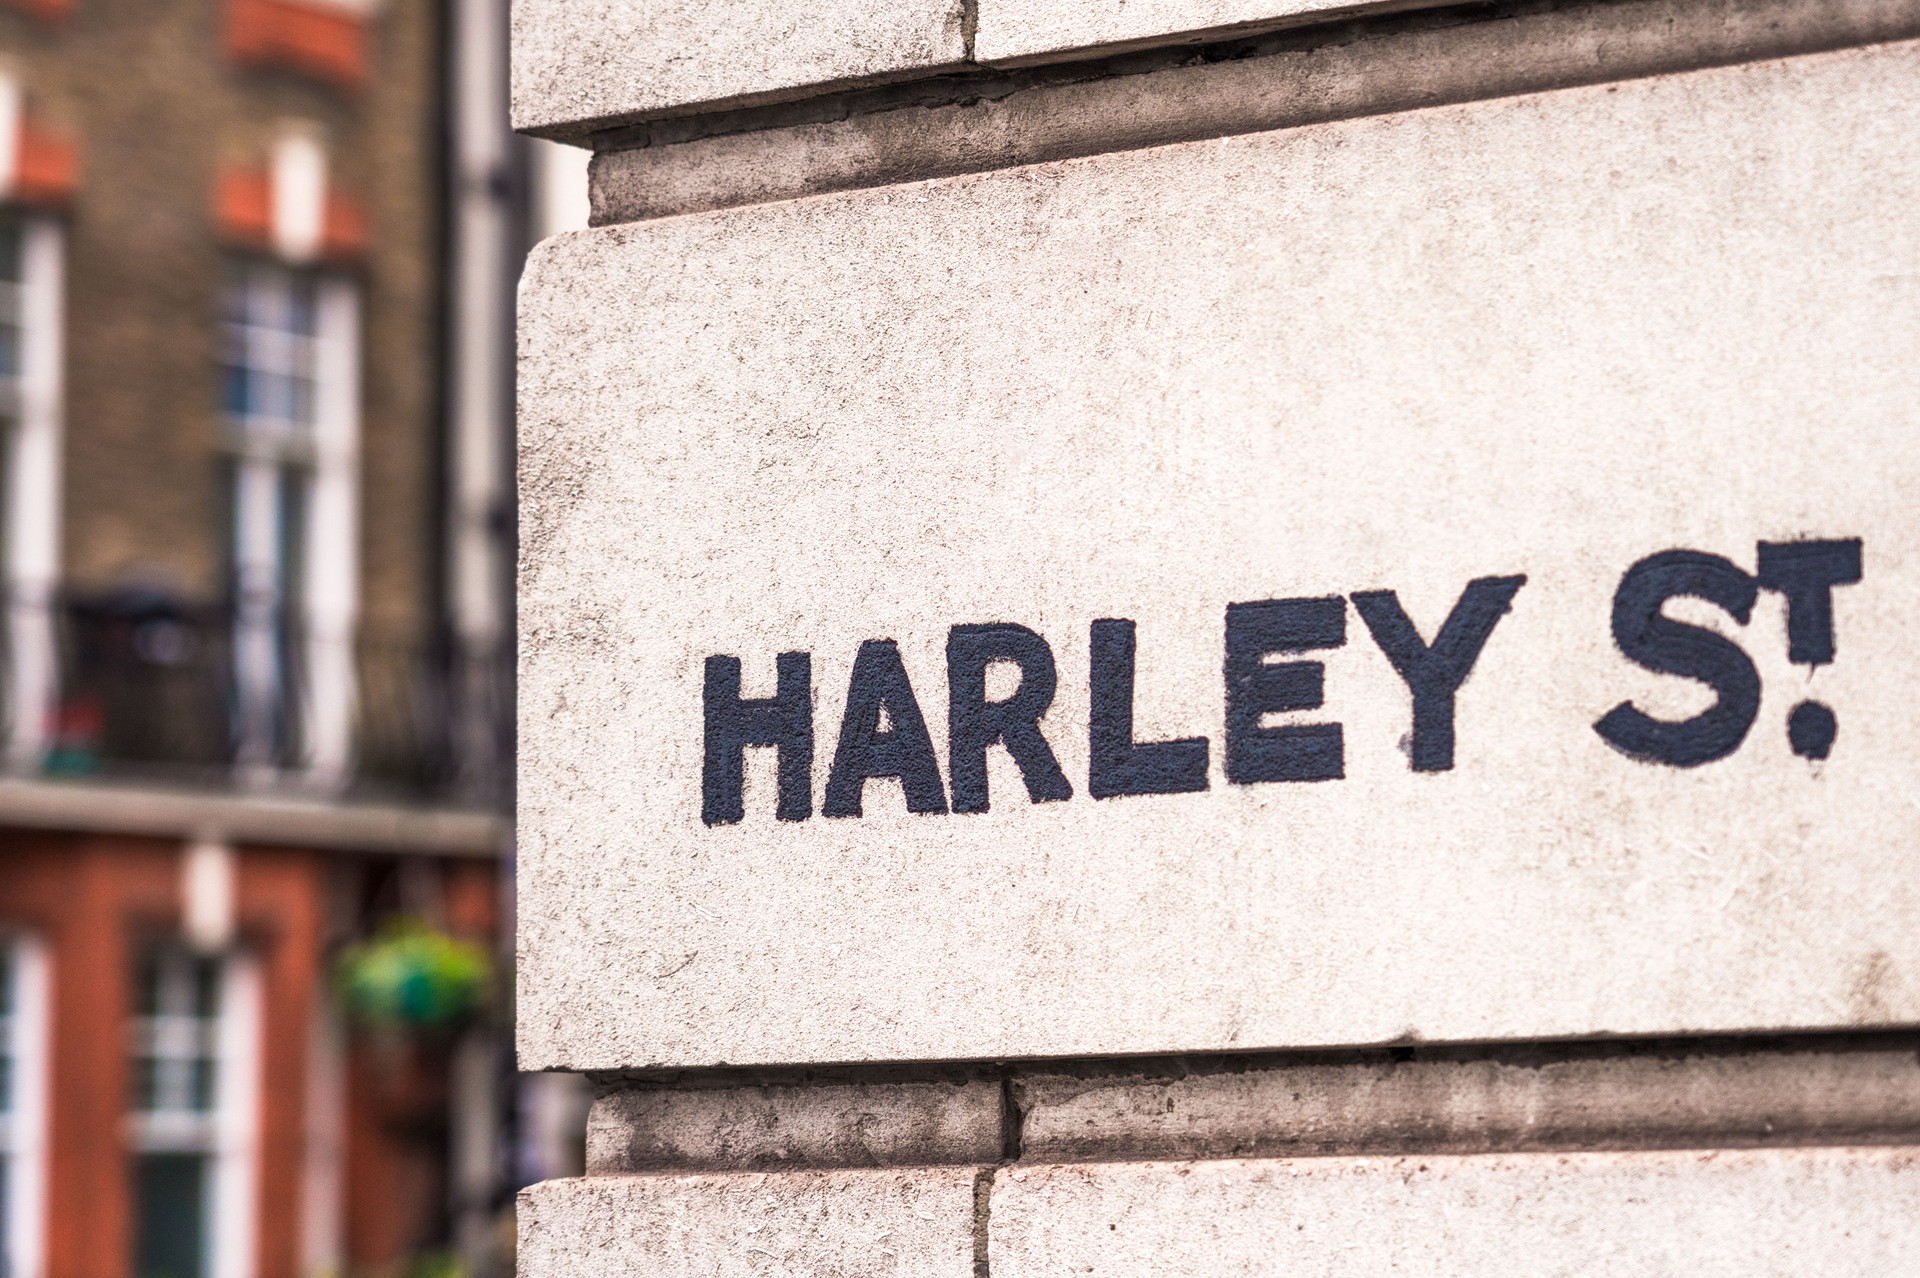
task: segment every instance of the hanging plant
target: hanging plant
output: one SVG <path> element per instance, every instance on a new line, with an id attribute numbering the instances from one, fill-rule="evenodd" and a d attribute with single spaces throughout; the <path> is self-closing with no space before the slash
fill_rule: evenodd
<path id="1" fill-rule="evenodd" d="M 486 1001 L 491 982 L 491 962 L 484 947 L 446 935 L 415 919 L 402 917 L 389 920 L 375 937 L 347 948 L 336 961 L 335 985 L 349 1016 L 369 1024 L 414 1029 L 451 1028 L 480 1010 Z"/>

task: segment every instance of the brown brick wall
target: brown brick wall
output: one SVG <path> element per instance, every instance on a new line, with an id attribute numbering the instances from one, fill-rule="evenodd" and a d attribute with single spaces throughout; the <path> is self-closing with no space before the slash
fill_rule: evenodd
<path id="1" fill-rule="evenodd" d="M 78 140 L 82 175 L 70 212 L 64 552 L 70 586 L 85 592 L 148 579 L 205 602 L 222 593 L 224 493 L 219 406 L 218 289 L 226 253 L 213 218 L 216 178 L 223 169 L 262 165 L 281 119 L 317 121 L 328 136 L 332 183 L 358 197 L 367 213 L 371 240 L 364 262 L 363 615 L 370 642 L 413 644 L 425 639 L 434 597 L 436 449 L 437 161 L 436 9 L 422 0 L 390 0 L 372 18 L 369 81 L 355 92 L 285 69 L 238 66 L 227 50 L 225 0 L 79 0 L 55 23 L 0 7 L 0 51 L 19 69 L 33 113 Z"/>

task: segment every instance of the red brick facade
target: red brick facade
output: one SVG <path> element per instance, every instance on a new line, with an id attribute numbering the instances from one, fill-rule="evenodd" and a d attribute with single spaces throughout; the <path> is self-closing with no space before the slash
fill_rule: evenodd
<path id="1" fill-rule="evenodd" d="M 0 929 L 30 931 L 46 941 L 51 965 L 47 1278 L 116 1278 L 127 1273 L 133 1246 L 126 1130 L 131 1087 L 128 1065 L 131 975 L 140 946 L 177 937 L 181 930 L 181 843 L 125 836 L 0 830 Z M 236 943 L 257 958 L 263 979 L 259 1066 L 264 1080 L 258 1121 L 256 1246 L 258 1278 L 301 1278 L 303 1168 L 309 1138 L 308 1079 L 316 1002 L 329 996 L 329 937 L 343 921 L 327 918 L 339 859 L 317 851 L 249 846 L 237 852 Z M 378 1272 L 418 1250 L 442 1207 L 446 1095 L 445 1046 L 432 1039 L 385 1040 L 362 1034 L 351 1042 L 345 1115 L 344 1233 L 350 1272 Z M 490 861 L 436 862 L 447 923 L 457 932 L 487 938 L 497 918 L 497 886 Z"/>

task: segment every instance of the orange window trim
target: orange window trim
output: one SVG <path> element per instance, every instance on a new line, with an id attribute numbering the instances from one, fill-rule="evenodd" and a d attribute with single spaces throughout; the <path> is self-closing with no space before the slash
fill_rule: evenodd
<path id="1" fill-rule="evenodd" d="M 263 171 L 226 172 L 220 176 L 216 194 L 216 219 L 222 236 L 248 248 L 266 248 L 272 237 L 271 191 L 268 175 Z"/>
<path id="2" fill-rule="evenodd" d="M 271 178 L 265 169 L 228 171 L 220 176 L 215 197 L 215 217 L 222 237 L 237 246 L 252 249 L 271 249 L 273 239 Z M 337 264 L 354 262 L 364 256 L 368 243 L 367 217 L 359 201 L 343 193 L 329 191 L 323 222 L 321 251 L 324 260 Z"/>
<path id="3" fill-rule="evenodd" d="M 361 17 L 338 8 L 289 0 L 229 0 L 227 33 L 229 54 L 242 64 L 286 69 L 306 74 L 350 90 L 365 84 L 368 72 L 367 24 Z"/>
<path id="4" fill-rule="evenodd" d="M 28 121 L 21 128 L 13 196 L 24 203 L 46 206 L 63 206 L 71 197 L 78 183 L 78 154 L 76 146 L 69 140 L 43 132 Z"/>

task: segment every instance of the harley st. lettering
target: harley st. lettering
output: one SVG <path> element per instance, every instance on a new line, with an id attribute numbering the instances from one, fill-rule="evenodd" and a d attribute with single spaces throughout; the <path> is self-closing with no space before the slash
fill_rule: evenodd
<path id="1" fill-rule="evenodd" d="M 1411 725 L 1404 745 L 1411 771 L 1442 774 L 1456 765 L 1455 701 L 1528 578 L 1517 574 L 1469 580 L 1441 624 L 1426 638 L 1392 589 L 1230 603 L 1222 619 L 1223 775 L 1233 785 L 1340 781 L 1346 775 L 1344 728 L 1325 705 L 1325 654 L 1349 644 L 1348 605 L 1405 687 Z M 1076 794 L 1042 725 L 1061 680 L 1053 648 L 1039 632 L 1011 621 L 954 625 L 946 639 L 947 731 L 945 773 L 895 639 L 868 639 L 856 653 L 820 812 L 828 818 L 860 817 L 867 783 L 897 784 L 913 814 L 977 813 L 990 810 L 987 751 L 1003 748 L 1019 773 L 1028 803 L 1063 802 Z M 1745 627 L 1763 590 L 1785 597 L 1790 661 L 1815 667 L 1835 660 L 1834 589 L 1861 580 L 1861 541 L 1849 539 L 1759 543 L 1752 574 L 1725 557 L 1688 549 L 1663 550 L 1628 567 L 1613 596 L 1610 632 L 1620 655 L 1649 671 L 1702 682 L 1716 694 L 1713 706 L 1683 721 L 1662 720 L 1623 700 L 1592 725 L 1607 745 L 1637 761 L 1694 768 L 1738 751 L 1759 713 L 1761 676 L 1748 652 L 1726 635 L 1666 616 L 1666 603 L 1681 596 L 1703 600 Z M 810 653 L 792 650 L 775 656 L 776 690 L 772 698 L 743 698 L 739 656 L 711 655 L 705 665 L 702 818 L 709 826 L 742 821 L 745 749 L 768 746 L 777 752 L 775 817 L 792 822 L 811 817 L 815 738 Z M 1096 800 L 1209 790 L 1214 742 L 1204 735 L 1144 741 L 1135 732 L 1137 623 L 1111 616 L 1089 622 L 1086 793 Z M 1820 701 L 1803 700 L 1788 715 L 1789 744 L 1804 759 L 1827 759 L 1837 734 L 1837 717 Z M 989 698 L 986 671 L 995 664 L 1012 668 L 1017 680 L 1008 696 Z M 1268 723 L 1275 714 L 1316 715 L 1308 722 Z"/>

